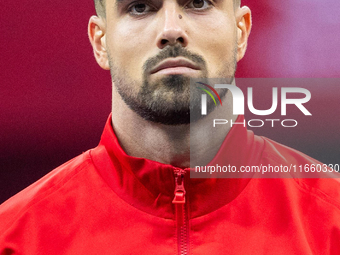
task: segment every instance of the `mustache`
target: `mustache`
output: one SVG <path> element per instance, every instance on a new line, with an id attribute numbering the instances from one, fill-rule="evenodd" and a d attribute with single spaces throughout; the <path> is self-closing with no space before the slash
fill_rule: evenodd
<path id="1" fill-rule="evenodd" d="M 143 67 L 144 73 L 148 73 L 153 67 L 165 59 L 169 58 L 173 58 L 181 56 L 186 58 L 197 64 L 201 67 L 202 70 L 206 70 L 206 62 L 203 58 L 203 57 L 197 54 L 193 53 L 179 45 L 172 46 L 168 45 L 161 52 L 155 56 L 150 58 L 144 63 Z"/>

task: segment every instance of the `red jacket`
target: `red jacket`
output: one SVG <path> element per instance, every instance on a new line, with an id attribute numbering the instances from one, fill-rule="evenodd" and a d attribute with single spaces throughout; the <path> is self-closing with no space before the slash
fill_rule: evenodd
<path id="1" fill-rule="evenodd" d="M 88 151 L 59 167 L 0 206 L 0 254 L 166 254 L 192 254 L 196 255 L 217 254 L 284 254 L 316 254 L 340 254 L 340 192 L 338 179 L 307 179 L 279 178 L 275 179 L 253 178 L 222 178 L 194 179 L 190 178 L 189 169 L 184 170 L 142 158 L 136 158 L 126 155 L 120 146 L 115 136 L 109 119 L 105 127 L 100 144 L 94 149 Z M 262 137 L 255 136 L 241 125 L 235 125 L 226 138 L 218 154 L 212 162 L 234 166 L 251 165 L 310 164 L 318 162 L 301 153 Z"/>

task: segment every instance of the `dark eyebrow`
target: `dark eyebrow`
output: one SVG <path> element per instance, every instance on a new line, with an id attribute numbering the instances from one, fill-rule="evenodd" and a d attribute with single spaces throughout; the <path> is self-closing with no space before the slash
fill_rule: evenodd
<path id="1" fill-rule="evenodd" d="M 127 0 L 116 0 L 115 6 L 116 5 L 117 6 Z"/>

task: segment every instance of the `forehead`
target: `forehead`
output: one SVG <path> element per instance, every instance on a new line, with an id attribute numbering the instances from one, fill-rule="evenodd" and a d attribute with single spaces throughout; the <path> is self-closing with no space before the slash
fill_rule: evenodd
<path id="1" fill-rule="evenodd" d="M 114 10 L 124 5 L 134 4 L 143 3 L 148 4 L 152 4 L 157 7 L 161 7 L 162 6 L 164 2 L 174 2 L 181 6 L 184 6 L 190 3 L 195 0 L 137 0 L 139 1 L 133 0 L 107 0 L 103 3 L 106 7 L 106 11 L 110 12 L 110 10 Z M 234 5 L 236 0 L 202 0 L 209 3 L 213 3 L 215 8 L 223 9 L 231 7 L 232 7 L 236 6 Z"/>
<path id="2" fill-rule="evenodd" d="M 120 22 L 134 22 L 134 25 L 143 23 L 150 24 L 144 22 L 146 21 L 150 22 L 162 17 L 166 14 L 166 8 L 173 8 L 176 4 L 178 9 L 176 11 L 183 13 L 185 16 L 190 17 L 193 26 L 196 21 L 202 20 L 209 17 L 209 22 L 225 22 L 222 20 L 228 19 L 228 23 L 235 19 L 235 15 L 234 0 L 198 0 L 199 1 L 204 1 L 213 7 L 208 11 L 197 11 L 192 9 L 193 1 L 198 1 L 196 0 L 105 0 L 105 12 L 104 17 L 106 26 L 120 27 L 122 23 Z M 142 16 L 131 16 L 131 8 L 138 4 L 147 4 L 151 9 L 151 11 Z"/>
<path id="3" fill-rule="evenodd" d="M 153 3 L 162 4 L 163 2 L 168 1 L 176 2 L 179 4 L 183 4 L 188 3 L 194 1 L 192 0 L 153 0 L 143 0 L 139 1 L 129 0 L 108 0 L 103 4 L 114 5 L 118 5 L 126 2 L 145 3 Z M 210 0 L 205 0 L 208 2 L 212 2 L 216 4 L 221 4 L 222 2 L 228 4 L 234 4 L 235 2 L 235 0 L 214 0 L 208 1 Z"/>

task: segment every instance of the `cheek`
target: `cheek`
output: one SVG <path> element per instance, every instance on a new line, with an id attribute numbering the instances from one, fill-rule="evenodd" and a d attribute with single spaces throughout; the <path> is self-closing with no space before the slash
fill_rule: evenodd
<path id="1" fill-rule="evenodd" d="M 218 24 L 215 26 L 203 26 L 200 35 L 197 35 L 193 41 L 193 48 L 198 50 L 197 54 L 198 53 L 202 55 L 206 61 L 209 74 L 214 75 L 216 71 L 218 74 L 220 69 L 222 69 L 226 62 L 232 61 L 234 57 L 235 45 L 236 40 L 234 27 L 223 24 Z"/>
<path id="2" fill-rule="evenodd" d="M 140 25 L 133 25 L 124 24 L 124 22 L 120 22 L 116 24 L 114 28 L 110 30 L 111 32 L 108 36 L 108 42 L 110 50 L 110 54 L 113 62 L 115 66 L 122 70 L 135 79 L 139 79 L 142 75 L 142 68 L 147 56 L 148 48 L 151 45 L 150 40 L 150 36 L 148 36 L 147 32 L 141 30 L 143 27 Z M 144 28 L 145 31 L 145 25 Z"/>
<path id="3" fill-rule="evenodd" d="M 235 21 L 233 18 L 221 13 L 216 13 L 216 15 L 208 15 L 199 19 L 198 19 L 189 25 L 192 27 L 191 32 L 191 42 L 193 47 L 201 52 L 208 57 L 208 55 L 217 59 L 221 59 L 225 58 L 225 53 L 230 54 L 230 51 L 234 50 L 236 38 L 235 36 L 236 28 Z"/>

